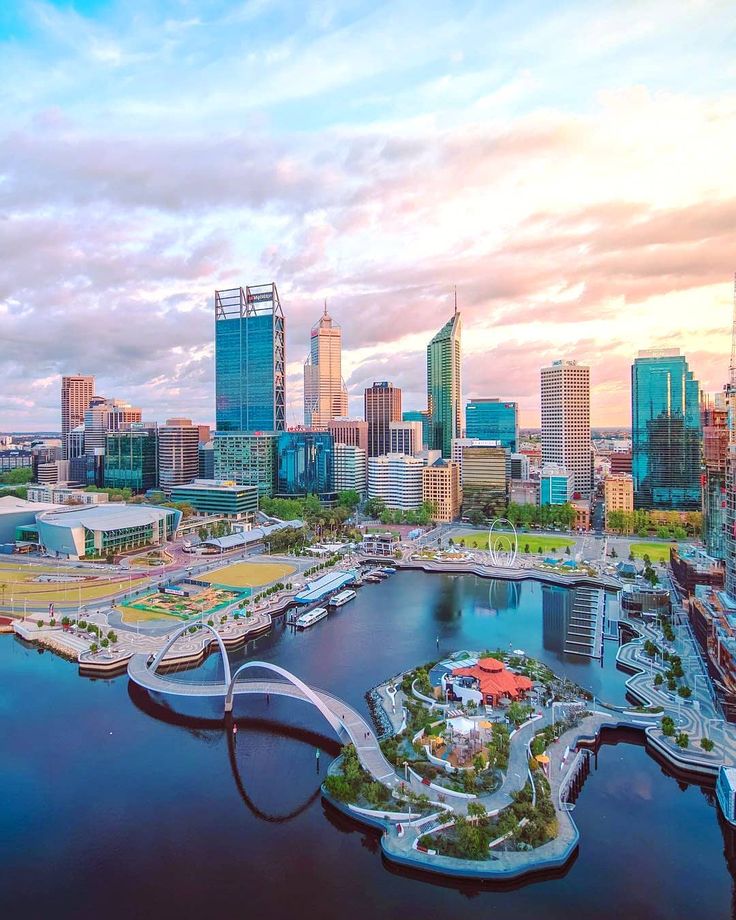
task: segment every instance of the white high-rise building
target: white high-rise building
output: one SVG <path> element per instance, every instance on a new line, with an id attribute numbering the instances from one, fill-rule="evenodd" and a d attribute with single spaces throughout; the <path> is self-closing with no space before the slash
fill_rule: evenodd
<path id="1" fill-rule="evenodd" d="M 422 483 L 422 472 L 424 465 L 422 459 L 396 453 L 368 458 L 368 498 L 381 498 L 390 509 L 412 510 L 419 509 L 422 503 L 423 490 Z"/>
<path id="2" fill-rule="evenodd" d="M 334 323 L 327 310 L 325 301 L 324 313 L 318 322 L 311 328 L 310 351 L 304 365 L 304 423 L 307 428 L 324 429 L 332 419 L 345 417 L 348 412 L 348 394 L 342 377 L 341 360 L 341 327 Z"/>
<path id="3" fill-rule="evenodd" d="M 367 455 L 365 450 L 357 446 L 336 442 L 334 446 L 335 470 L 335 492 L 354 490 L 360 494 L 361 498 L 365 497 L 367 486 Z"/>
<path id="4" fill-rule="evenodd" d="M 573 475 L 574 489 L 583 498 L 589 498 L 592 490 L 591 440 L 590 431 L 590 368 L 569 360 L 559 360 L 541 369 L 541 421 L 542 463 L 559 465 Z"/>

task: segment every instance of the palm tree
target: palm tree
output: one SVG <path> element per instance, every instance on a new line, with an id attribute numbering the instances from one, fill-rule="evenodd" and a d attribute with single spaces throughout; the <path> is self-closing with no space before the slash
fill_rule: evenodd
<path id="1" fill-rule="evenodd" d="M 2 603 L 4 607 L 5 599 L 5 594 L 8 587 L 8 585 L 4 583 L 0 585 L 0 590 L 2 593 Z"/>

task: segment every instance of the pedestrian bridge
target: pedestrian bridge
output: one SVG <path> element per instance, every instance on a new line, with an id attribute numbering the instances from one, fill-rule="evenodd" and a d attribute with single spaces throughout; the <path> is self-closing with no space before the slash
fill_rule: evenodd
<path id="1" fill-rule="evenodd" d="M 400 781 L 393 768 L 384 756 L 372 728 L 359 712 L 333 694 L 309 686 L 295 675 L 275 664 L 263 661 L 246 661 L 233 672 L 222 639 L 213 627 L 202 625 L 213 634 L 223 660 L 224 681 L 193 682 L 178 680 L 159 673 L 158 669 L 169 649 L 190 628 L 188 623 L 175 632 L 153 659 L 145 654 L 133 655 L 128 666 L 128 677 L 137 685 L 150 692 L 170 696 L 222 698 L 224 713 L 231 712 L 235 696 L 249 694 L 282 696 L 308 702 L 322 714 L 342 743 L 348 738 L 355 747 L 362 765 L 374 779 L 390 787 L 397 786 Z M 245 672 L 264 671 L 274 677 L 244 677 Z"/>

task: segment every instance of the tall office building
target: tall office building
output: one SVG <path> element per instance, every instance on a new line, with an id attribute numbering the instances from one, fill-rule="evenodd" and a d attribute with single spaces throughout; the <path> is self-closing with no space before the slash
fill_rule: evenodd
<path id="1" fill-rule="evenodd" d="M 212 443 L 213 461 L 212 478 L 219 480 L 231 480 L 244 485 L 254 485 L 258 487 L 259 496 L 271 497 L 274 491 L 276 476 L 276 443 L 278 436 L 274 433 L 216 432 Z"/>
<path id="2" fill-rule="evenodd" d="M 158 464 L 157 451 L 158 443 L 156 425 L 132 424 L 128 430 L 107 433 L 106 439 L 103 483 L 105 487 L 116 488 L 129 488 L 137 494 L 157 487 L 157 474 Z"/>
<path id="3" fill-rule="evenodd" d="M 401 390 L 388 381 L 373 382 L 373 386 L 365 389 L 364 400 L 365 419 L 368 424 L 368 457 L 386 455 L 390 448 L 390 423 L 402 420 L 401 395 Z"/>
<path id="4" fill-rule="evenodd" d="M 319 321 L 312 327 L 310 339 L 310 352 L 304 364 L 304 426 L 313 429 L 326 429 L 330 420 L 346 416 L 348 411 L 348 396 L 341 369 L 341 329 L 328 314 L 325 300 L 324 312 Z"/>
<path id="5" fill-rule="evenodd" d="M 421 452 L 423 448 L 423 431 L 421 422 L 409 421 L 389 422 L 389 436 L 390 440 L 389 453 L 401 453 L 413 456 Z"/>
<path id="6" fill-rule="evenodd" d="M 428 410 L 409 410 L 402 413 L 402 420 L 406 422 L 417 421 L 422 424 L 422 444 L 423 448 L 428 448 L 429 444 L 430 414 Z"/>
<path id="7" fill-rule="evenodd" d="M 188 484 L 199 476 L 199 428 L 188 419 L 178 418 L 166 420 L 166 424 L 158 429 L 159 438 L 158 461 L 158 486 L 168 495 L 174 488 Z"/>
<path id="8" fill-rule="evenodd" d="M 471 439 L 456 439 L 453 446 L 454 450 L 453 456 L 459 458 L 458 463 L 462 493 L 463 511 L 466 515 L 474 510 L 493 516 L 501 511 L 506 503 L 508 483 L 507 474 L 507 451 L 495 442 L 487 442 Z"/>
<path id="9" fill-rule="evenodd" d="M 327 425 L 327 429 L 333 436 L 335 443 L 355 446 L 360 448 L 368 454 L 368 424 L 365 420 L 345 418 L 332 419 Z"/>
<path id="10" fill-rule="evenodd" d="M 516 453 L 519 444 L 518 423 L 518 406 L 516 402 L 501 401 L 497 398 L 477 398 L 469 400 L 466 404 L 465 417 L 465 437 L 470 438 L 477 438 L 483 440 L 499 441 L 501 445 L 512 453 Z"/>
<path id="11" fill-rule="evenodd" d="M 401 454 L 385 454 L 368 458 L 368 498 L 373 499 L 382 499 L 389 509 L 416 510 L 422 505 L 423 485 L 422 471 L 425 465 L 421 459 Z"/>
<path id="12" fill-rule="evenodd" d="M 454 314 L 430 342 L 427 348 L 427 388 L 428 396 L 430 449 L 441 450 L 443 458 L 450 458 L 452 440 L 462 435 L 462 417 L 461 344 L 461 317 L 456 304 Z"/>
<path id="13" fill-rule="evenodd" d="M 335 468 L 335 490 L 338 494 L 344 491 L 354 490 L 364 499 L 367 486 L 367 456 L 365 450 L 358 446 L 335 442 L 334 446 Z"/>
<path id="14" fill-rule="evenodd" d="M 61 435 L 62 459 L 68 459 L 68 436 L 76 427 L 84 423 L 84 416 L 94 395 L 95 383 L 94 375 L 64 375 L 61 380 Z"/>
<path id="15" fill-rule="evenodd" d="M 289 431 L 279 434 L 276 444 L 277 466 L 276 494 L 280 497 L 302 497 L 308 494 L 315 494 L 323 503 L 336 501 L 334 441 L 332 435 L 325 431 Z"/>
<path id="16" fill-rule="evenodd" d="M 725 560 L 726 500 L 726 471 L 728 456 L 729 433 L 728 428 L 728 413 L 724 395 L 719 393 L 714 400 L 704 398 L 701 404 L 701 420 L 703 435 L 703 472 L 701 482 L 701 502 L 703 518 L 703 541 L 708 554 L 721 561 Z"/>
<path id="17" fill-rule="evenodd" d="M 683 356 L 675 349 L 641 351 L 632 366 L 632 472 L 634 483 L 634 502 L 636 508 L 660 510 L 699 510 L 701 493 L 700 482 L 700 448 L 702 435 L 699 401 L 699 385 Z"/>
<path id="18" fill-rule="evenodd" d="M 279 432 L 285 429 L 285 321 L 276 286 L 271 284 L 215 291 L 215 336 L 216 428 L 218 432 Z"/>
<path id="19" fill-rule="evenodd" d="M 574 361 L 560 360 L 541 370 L 541 423 L 542 463 L 562 466 L 573 476 L 574 492 L 585 498 L 589 498 L 592 488 L 592 453 L 590 431 L 590 369 Z"/>

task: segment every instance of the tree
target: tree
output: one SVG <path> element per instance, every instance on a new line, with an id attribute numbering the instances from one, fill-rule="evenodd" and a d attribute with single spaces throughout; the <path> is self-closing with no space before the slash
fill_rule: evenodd
<path id="1" fill-rule="evenodd" d="M 365 514 L 372 518 L 380 518 L 382 513 L 386 510 L 386 505 L 384 500 L 380 498 L 370 498 L 365 505 Z"/>
<path id="2" fill-rule="evenodd" d="M 661 721 L 661 727 L 662 731 L 665 736 L 670 737 L 674 736 L 675 732 L 675 727 L 674 720 L 668 716 L 664 716 Z"/>
<path id="3" fill-rule="evenodd" d="M 710 739 L 706 737 L 703 737 L 700 742 L 702 748 L 707 752 L 713 751 L 714 746 L 714 742 Z"/>
<path id="4" fill-rule="evenodd" d="M 470 523 L 474 526 L 481 526 L 484 522 L 485 519 L 483 513 L 477 508 L 472 508 L 468 514 L 468 518 Z"/>
<path id="5" fill-rule="evenodd" d="M 19 485 L 31 482 L 33 478 L 33 470 L 31 466 L 19 467 L 12 469 L 0 474 L 0 484 Z"/>
<path id="6" fill-rule="evenodd" d="M 340 492 L 338 496 L 338 504 L 341 506 L 346 507 L 353 511 L 357 508 L 360 503 L 360 494 L 355 490 L 345 490 Z"/>

